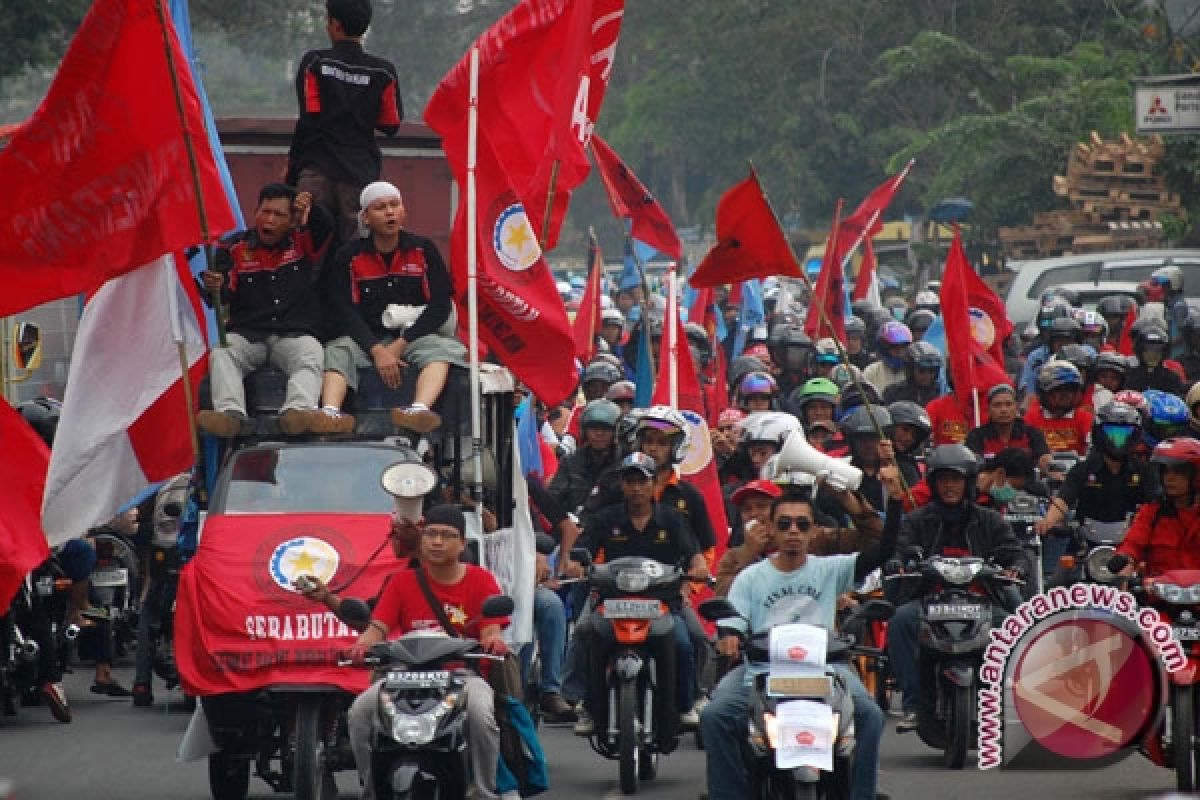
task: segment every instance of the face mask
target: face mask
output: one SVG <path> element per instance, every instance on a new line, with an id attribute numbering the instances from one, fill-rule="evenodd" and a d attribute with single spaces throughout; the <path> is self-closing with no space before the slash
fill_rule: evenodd
<path id="1" fill-rule="evenodd" d="M 1015 499 L 1017 492 L 1015 488 L 1007 484 L 1000 486 L 995 486 L 991 488 L 990 493 L 993 499 L 999 504 L 1004 505 L 1010 503 Z"/>

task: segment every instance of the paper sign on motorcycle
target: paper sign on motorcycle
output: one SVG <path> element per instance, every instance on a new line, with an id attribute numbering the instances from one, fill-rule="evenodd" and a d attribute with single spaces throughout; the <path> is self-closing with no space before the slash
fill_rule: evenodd
<path id="1" fill-rule="evenodd" d="M 835 727 L 834 715 L 831 707 L 825 703 L 803 700 L 795 700 L 778 704 L 776 711 L 776 722 L 778 734 L 776 754 L 776 766 L 780 769 L 792 769 L 802 767 L 809 767 L 827 771 L 833 771 L 833 747 Z"/>
<path id="2" fill-rule="evenodd" d="M 822 627 L 798 623 L 772 627 L 769 642 L 770 673 L 768 679 L 768 694 L 775 697 L 806 697 L 825 698 L 830 694 L 831 680 L 824 670 L 827 647 L 827 631 Z"/>

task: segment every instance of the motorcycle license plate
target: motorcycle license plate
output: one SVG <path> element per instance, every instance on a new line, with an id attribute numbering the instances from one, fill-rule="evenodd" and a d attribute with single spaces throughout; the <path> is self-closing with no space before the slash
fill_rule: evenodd
<path id="1" fill-rule="evenodd" d="M 657 600 L 629 599 L 618 598 L 606 600 L 603 606 L 603 617 L 610 619 L 655 619 L 661 616 L 661 603 Z"/>
<path id="2" fill-rule="evenodd" d="M 1174 636 L 1177 641 L 1200 641 L 1200 628 L 1196 627 L 1189 627 L 1173 626 L 1172 629 Z"/>
<path id="3" fill-rule="evenodd" d="M 769 696 L 780 698 L 822 698 L 829 697 L 832 692 L 832 678 L 828 675 L 769 675 L 767 682 L 767 691 Z"/>
<path id="4" fill-rule="evenodd" d="M 989 609 L 983 605 L 959 604 L 932 604 L 926 607 L 926 614 L 929 621 L 982 620 Z"/>
<path id="5" fill-rule="evenodd" d="M 388 671 L 385 684 L 388 689 L 421 689 L 442 688 L 450 682 L 450 671 L 428 671 L 424 672 Z"/>
<path id="6" fill-rule="evenodd" d="M 126 568 L 96 569 L 91 576 L 91 582 L 94 587 L 109 587 L 124 586 L 128 584 L 128 572 Z"/>

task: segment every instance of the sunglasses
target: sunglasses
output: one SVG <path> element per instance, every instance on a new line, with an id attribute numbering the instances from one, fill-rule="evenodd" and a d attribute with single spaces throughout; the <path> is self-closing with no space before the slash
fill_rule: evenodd
<path id="1" fill-rule="evenodd" d="M 813 524 L 813 520 L 805 517 L 797 517 L 781 516 L 775 520 L 774 525 L 779 532 L 786 532 L 790 530 L 794 524 L 797 530 L 802 533 L 808 532 L 811 528 Z"/>

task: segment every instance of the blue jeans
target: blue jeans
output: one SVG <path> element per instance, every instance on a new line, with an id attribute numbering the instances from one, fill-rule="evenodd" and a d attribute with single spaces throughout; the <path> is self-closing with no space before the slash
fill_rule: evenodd
<path id="1" fill-rule="evenodd" d="M 564 604 L 556 593 L 540 585 L 535 591 L 533 619 L 536 639 L 541 658 L 540 690 L 543 695 L 561 693 L 562 673 L 565 654 L 566 634 L 566 620 Z M 531 643 L 521 649 L 523 677 L 528 682 L 534 649 Z"/>
<path id="2" fill-rule="evenodd" d="M 701 714 L 700 725 L 705 744 L 709 800 L 741 800 L 749 795 L 749 767 L 744 758 L 743 749 L 753 688 L 745 679 L 745 666 L 739 666 L 725 676 L 714 691 L 710 701 Z M 853 800 L 875 800 L 876 794 L 879 752 L 885 716 L 865 689 L 853 669 L 843 664 L 832 665 L 845 679 L 854 703 L 856 742 L 851 793 Z"/>

